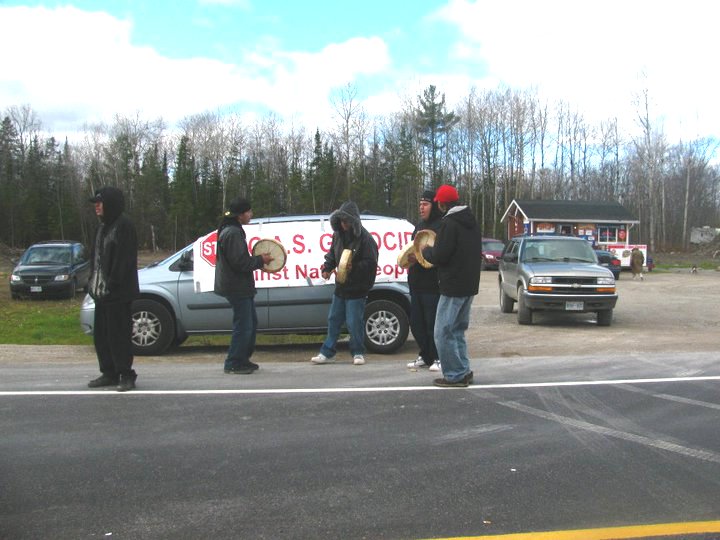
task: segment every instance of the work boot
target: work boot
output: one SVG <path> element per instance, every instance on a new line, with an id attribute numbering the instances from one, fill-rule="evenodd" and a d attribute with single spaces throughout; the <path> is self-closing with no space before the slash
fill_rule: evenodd
<path id="1" fill-rule="evenodd" d="M 227 368 L 224 369 L 224 373 L 227 374 L 243 375 L 252 374 L 255 370 L 253 367 L 245 365 L 235 366 L 237 367 Z"/>
<path id="2" fill-rule="evenodd" d="M 124 392 L 135 389 L 135 380 L 137 376 L 134 374 L 129 374 L 125 375 L 121 374 L 119 382 L 117 386 L 117 392 Z"/>
<path id="3" fill-rule="evenodd" d="M 118 377 L 114 377 L 106 374 L 102 374 L 101 376 L 88 382 L 87 386 L 90 388 L 96 388 L 109 386 L 113 386 L 117 385 L 119 380 Z"/>

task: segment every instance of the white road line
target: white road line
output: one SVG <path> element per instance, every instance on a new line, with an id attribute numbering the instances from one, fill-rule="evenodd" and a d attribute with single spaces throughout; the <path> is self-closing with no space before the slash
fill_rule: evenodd
<path id="1" fill-rule="evenodd" d="M 511 401 L 497 401 L 496 403 L 524 413 L 564 425 L 610 437 L 615 438 L 658 449 L 709 462 L 720 463 L 720 454 L 710 451 L 683 446 L 669 441 L 656 440 L 640 435 L 601 426 L 588 422 L 559 415 Z"/>
<path id="2" fill-rule="evenodd" d="M 309 388 L 227 389 L 145 390 L 137 389 L 129 392 L 119 393 L 111 389 L 106 390 L 26 391 L 0 391 L 0 397 L 21 396 L 137 396 L 150 395 L 246 395 L 269 394 L 331 394 L 354 393 L 381 393 L 427 391 L 456 391 L 460 390 L 469 391 L 555 387 L 572 387 L 635 384 L 644 384 L 682 382 L 720 381 L 720 376 L 701 376 L 693 377 L 648 378 L 584 381 L 565 381 L 526 383 L 518 383 L 475 385 L 466 388 L 456 389 L 445 389 L 432 386 L 355 387 Z"/>
<path id="3" fill-rule="evenodd" d="M 638 393 L 656 398 L 694 406 L 702 407 L 716 410 L 720 410 L 720 404 L 711 403 L 693 399 L 661 393 L 657 393 L 647 390 L 630 386 L 626 386 L 622 388 L 627 391 Z"/>

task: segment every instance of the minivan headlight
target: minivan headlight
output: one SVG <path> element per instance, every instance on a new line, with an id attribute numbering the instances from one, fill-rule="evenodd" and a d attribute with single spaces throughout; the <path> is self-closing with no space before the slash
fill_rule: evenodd
<path id="1" fill-rule="evenodd" d="M 13 274 L 10 277 L 10 281 L 13 283 L 18 283 L 22 281 L 21 277 L 19 275 Z"/>
<path id="2" fill-rule="evenodd" d="M 70 279 L 70 275 L 68 274 L 60 274 L 55 276 L 54 281 L 66 281 Z"/>

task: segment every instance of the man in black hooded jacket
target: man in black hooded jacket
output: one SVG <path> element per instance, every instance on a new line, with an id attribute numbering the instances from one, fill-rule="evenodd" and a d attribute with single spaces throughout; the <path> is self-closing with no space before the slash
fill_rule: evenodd
<path id="1" fill-rule="evenodd" d="M 89 285 L 89 294 L 95 300 L 94 340 L 101 376 L 88 382 L 88 386 L 92 388 L 117 385 L 117 391 L 127 391 L 135 388 L 136 373 L 132 368 L 134 358 L 132 351 L 132 322 L 131 303 L 139 294 L 137 267 L 137 239 L 135 227 L 124 213 L 124 195 L 118 188 L 108 186 L 99 189 L 89 201 L 95 203 L 95 212 L 100 221 L 92 253 L 92 270 Z"/>
<path id="2" fill-rule="evenodd" d="M 375 281 L 377 272 L 378 248 L 372 236 L 362 225 L 358 207 L 354 202 L 348 201 L 330 215 L 329 221 L 334 232 L 330 249 L 325 256 L 321 271 L 322 278 L 328 279 L 332 273 L 341 263 L 343 251 L 348 250 L 352 253 L 347 271 L 347 276 L 342 283 L 336 282 L 335 290 L 328 315 L 328 333 L 318 355 L 311 358 L 313 364 L 326 364 L 335 362 L 336 346 L 343 324 L 347 327 L 350 337 L 350 350 L 354 365 L 365 365 L 364 350 L 364 310 L 367 296 Z"/>

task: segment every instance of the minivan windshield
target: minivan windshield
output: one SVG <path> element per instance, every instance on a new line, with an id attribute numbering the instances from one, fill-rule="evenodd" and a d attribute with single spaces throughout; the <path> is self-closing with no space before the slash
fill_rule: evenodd
<path id="1" fill-rule="evenodd" d="M 21 262 L 26 265 L 61 264 L 70 264 L 71 260 L 71 250 L 70 246 L 59 246 L 42 246 L 32 247 L 27 250 L 24 255 Z"/>

